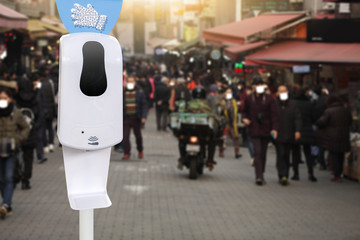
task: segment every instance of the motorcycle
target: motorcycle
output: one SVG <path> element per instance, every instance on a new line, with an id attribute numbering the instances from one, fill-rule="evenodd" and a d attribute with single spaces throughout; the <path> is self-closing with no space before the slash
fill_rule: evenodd
<path id="1" fill-rule="evenodd" d="M 211 172 L 213 169 L 213 165 L 209 164 L 206 164 L 206 151 L 208 146 L 213 143 L 214 139 L 213 138 L 214 134 L 213 127 L 214 123 L 214 119 L 207 114 L 181 113 L 173 113 L 170 117 L 170 127 L 179 141 L 179 148 L 181 156 L 179 160 L 178 167 L 181 171 L 184 166 L 189 169 L 189 179 L 197 179 L 198 176 L 203 174 L 205 167 L 208 167 Z"/>

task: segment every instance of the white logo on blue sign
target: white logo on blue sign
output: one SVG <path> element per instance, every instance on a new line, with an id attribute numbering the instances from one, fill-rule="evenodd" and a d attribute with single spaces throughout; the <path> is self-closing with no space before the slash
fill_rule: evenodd
<path id="1" fill-rule="evenodd" d="M 62 21 L 67 29 L 70 33 L 85 32 L 94 32 L 106 34 L 109 34 L 115 25 L 117 21 L 121 11 L 122 5 L 122 0 L 57 0 L 57 7 Z"/>

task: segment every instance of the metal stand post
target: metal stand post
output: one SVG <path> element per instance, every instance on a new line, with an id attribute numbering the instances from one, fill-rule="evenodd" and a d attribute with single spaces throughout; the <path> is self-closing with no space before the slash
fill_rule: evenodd
<path id="1" fill-rule="evenodd" d="M 94 209 L 89 209 L 85 210 L 80 210 L 79 213 L 79 240 L 94 240 Z"/>

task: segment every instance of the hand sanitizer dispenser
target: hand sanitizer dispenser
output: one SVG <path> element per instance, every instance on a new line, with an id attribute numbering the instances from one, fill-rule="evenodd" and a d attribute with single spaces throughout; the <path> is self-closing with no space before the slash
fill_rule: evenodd
<path id="1" fill-rule="evenodd" d="M 110 161 L 111 147 L 118 143 L 122 140 L 122 132 L 123 124 L 122 120 L 123 110 L 122 83 L 123 75 L 122 54 L 120 45 L 115 38 L 104 34 L 111 31 L 110 25 L 115 24 L 121 9 L 122 1 L 116 0 L 94 0 L 87 2 L 82 0 L 78 1 L 64 0 L 57 2 L 60 15 L 65 25 L 71 34 L 60 37 L 60 57 L 58 135 L 63 148 L 64 163 L 68 196 L 71 208 L 80 210 L 110 207 L 111 203 L 106 188 Z"/>

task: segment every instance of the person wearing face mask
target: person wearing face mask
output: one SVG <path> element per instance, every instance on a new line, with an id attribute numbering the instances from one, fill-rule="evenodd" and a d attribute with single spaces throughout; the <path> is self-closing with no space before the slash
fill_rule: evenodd
<path id="1" fill-rule="evenodd" d="M 235 97 L 238 102 L 238 106 L 240 107 L 241 110 L 243 107 L 244 101 L 247 95 L 247 90 L 246 85 L 244 81 L 239 81 L 237 84 L 236 89 L 235 91 L 236 95 Z"/>
<path id="2" fill-rule="evenodd" d="M 265 184 L 264 175 L 266 163 L 266 155 L 268 144 L 270 140 L 270 135 L 273 139 L 277 139 L 278 127 L 278 119 L 275 101 L 274 100 L 271 95 L 265 93 L 265 86 L 261 77 L 257 75 L 253 80 L 254 93 L 246 97 L 244 102 L 243 117 L 243 122 L 248 129 L 254 148 L 254 163 L 256 179 L 255 183 L 260 186 Z"/>
<path id="3" fill-rule="evenodd" d="M 1 183 L 0 187 L 2 198 L 2 203 L 0 206 L 0 218 L 4 218 L 7 216 L 12 214 L 12 200 L 14 188 L 13 176 L 14 172 L 14 157 L 15 151 L 27 137 L 29 133 L 29 126 L 26 122 L 20 110 L 16 108 L 12 100 L 12 93 L 7 89 L 1 88 L 0 91 L 0 183 Z"/>
<path id="4" fill-rule="evenodd" d="M 301 117 L 300 112 L 293 100 L 289 99 L 289 95 L 287 87 L 283 85 L 278 87 L 276 104 L 279 124 L 278 135 L 275 141 L 276 151 L 276 166 L 278 173 L 279 183 L 284 186 L 289 184 L 289 176 L 290 156 L 290 152 L 293 144 L 299 140 L 301 136 L 300 132 L 301 126 Z"/>
<path id="5" fill-rule="evenodd" d="M 44 149 L 44 143 L 43 138 L 44 138 L 43 134 L 45 130 L 46 121 L 45 120 L 46 111 L 44 105 L 44 97 L 42 91 L 40 91 L 42 84 L 40 80 L 42 79 L 38 73 L 39 72 L 34 72 L 30 74 L 29 79 L 31 81 L 33 86 L 33 90 L 37 92 L 37 101 L 40 108 L 42 117 L 39 120 L 39 125 L 36 132 L 36 148 L 37 162 L 41 164 L 47 161 L 47 157 L 45 156 Z"/>
<path id="6" fill-rule="evenodd" d="M 232 90 L 229 88 L 225 91 L 224 96 L 224 98 L 222 102 L 223 114 L 225 116 L 226 122 L 226 127 L 228 131 L 228 133 L 232 139 L 233 141 L 235 153 L 235 158 L 239 158 L 243 155 L 240 154 L 239 143 L 238 119 L 238 108 L 237 104 L 236 99 L 233 98 L 233 94 Z M 224 157 L 224 147 L 222 144 L 220 147 L 220 151 L 219 155 Z"/>
<path id="7" fill-rule="evenodd" d="M 124 88 L 123 99 L 123 117 L 124 115 L 123 124 L 123 138 L 122 145 L 124 153 L 123 158 L 125 160 L 130 158 L 131 147 L 130 142 L 130 132 L 132 128 L 136 139 L 136 143 L 138 152 L 138 158 L 141 159 L 144 157 L 143 150 L 143 141 L 141 131 L 141 126 L 146 123 L 147 111 L 147 104 L 144 92 L 139 88 L 136 87 L 135 76 L 129 76 L 126 81 L 126 85 Z"/>

